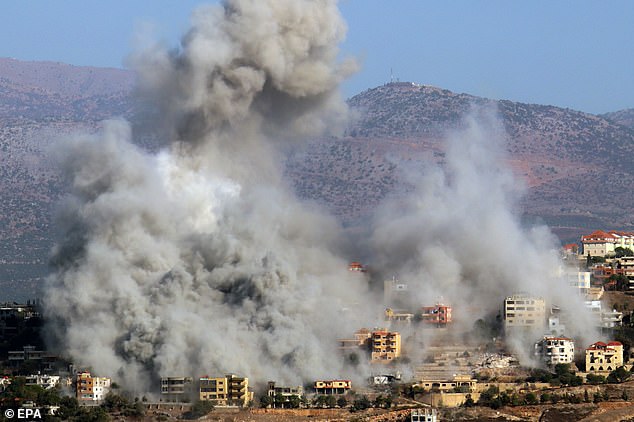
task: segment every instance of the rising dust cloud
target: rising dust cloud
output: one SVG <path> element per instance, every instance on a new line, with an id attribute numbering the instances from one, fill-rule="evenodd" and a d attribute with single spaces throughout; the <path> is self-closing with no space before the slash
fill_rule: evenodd
<path id="1" fill-rule="evenodd" d="M 51 345 L 71 356 L 77 366 L 90 366 L 97 373 L 117 378 L 124 387 L 149 392 L 158 390 L 158 377 L 237 373 L 255 380 L 298 384 L 312 380 L 344 377 L 359 380 L 369 374 L 368 367 L 347 368 L 337 353 L 337 339 L 348 337 L 358 328 L 382 325 L 381 292 L 373 291 L 365 278 L 348 272 L 341 226 L 331 215 L 297 200 L 282 178 L 279 147 L 330 131 L 335 134 L 344 129 L 349 113 L 337 87 L 355 68 L 354 61 L 339 60 L 337 47 L 346 31 L 335 0 L 227 0 L 220 6 L 202 7 L 193 13 L 191 28 L 176 50 L 155 46 L 131 57 L 130 63 L 139 74 L 139 95 L 160 110 L 155 124 L 167 141 L 159 153 L 148 153 L 133 144 L 131 127 L 126 121 L 106 121 L 100 134 L 75 137 L 58 148 L 58 159 L 72 189 L 59 208 L 58 223 L 65 234 L 53 253 L 55 272 L 46 283 L 45 304 Z M 495 117 L 473 114 L 465 130 L 450 135 L 445 167 L 427 166 L 424 174 L 409 175 L 419 188 L 409 197 L 379 209 L 363 247 L 375 267 L 382 269 L 386 278 L 396 273 L 414 288 L 413 305 L 431 304 L 441 295 L 458 313 L 468 308 L 475 319 L 491 308 L 498 309 L 503 297 L 520 290 L 541 294 L 563 306 L 573 300 L 553 275 L 558 264 L 554 240 L 545 228 L 523 229 L 514 214 L 516 182 L 499 160 L 503 142 Z"/>

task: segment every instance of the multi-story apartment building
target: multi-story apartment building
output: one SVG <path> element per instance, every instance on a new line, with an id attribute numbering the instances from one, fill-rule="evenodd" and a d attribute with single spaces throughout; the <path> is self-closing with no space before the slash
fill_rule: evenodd
<path id="1" fill-rule="evenodd" d="M 581 240 L 583 247 L 583 256 L 614 256 L 616 247 L 628 248 L 634 250 L 634 233 L 614 231 L 604 232 L 606 231 L 598 230 L 590 234 L 582 236 Z"/>
<path id="2" fill-rule="evenodd" d="M 326 395 L 335 395 L 344 394 L 352 389 L 352 380 L 319 380 L 314 382 L 314 389 L 317 394 Z"/>
<path id="3" fill-rule="evenodd" d="M 248 385 L 248 378 L 244 377 L 239 377 L 233 374 L 229 374 L 223 377 L 210 377 L 206 376 L 199 379 L 199 399 L 202 400 L 210 401 L 217 405 L 230 405 L 244 407 L 253 399 L 253 393 L 249 391 Z"/>
<path id="4" fill-rule="evenodd" d="M 558 337 L 544 336 L 544 338 L 535 344 L 535 355 L 548 365 L 551 366 L 562 363 L 572 363 L 574 359 L 574 343 L 572 339 L 564 337 Z"/>
<path id="5" fill-rule="evenodd" d="M 161 377 L 161 400 L 165 401 L 180 402 L 189 400 L 192 392 L 192 387 L 193 379 L 190 377 Z"/>
<path id="6" fill-rule="evenodd" d="M 518 327 L 533 328 L 544 328 L 546 320 L 545 302 L 543 298 L 534 297 L 524 294 L 517 294 L 507 297 L 504 301 L 504 321 L 505 329 L 510 329 Z"/>
<path id="7" fill-rule="evenodd" d="M 277 407 L 279 406 L 284 407 L 288 403 L 290 403 L 292 397 L 294 396 L 300 399 L 304 397 L 304 390 L 302 386 L 288 387 L 284 387 L 276 386 L 274 381 L 269 381 L 268 384 L 267 395 L 273 399 L 274 401 L 273 407 Z M 282 399 L 281 404 L 278 399 L 280 398 Z"/>
<path id="8" fill-rule="evenodd" d="M 452 322 L 452 307 L 439 303 L 434 306 L 423 307 L 421 312 L 422 322 L 426 324 L 442 327 Z"/>
<path id="9" fill-rule="evenodd" d="M 593 344 L 585 350 L 586 362 L 586 372 L 610 372 L 623 365 L 623 345 L 617 341 L 612 341 L 607 343 L 599 342 Z"/>
<path id="10" fill-rule="evenodd" d="M 571 287 L 575 288 L 580 293 L 584 295 L 588 293 L 591 287 L 591 272 L 587 271 L 570 271 L 565 273 L 565 277 L 567 284 Z"/>
<path id="11" fill-rule="evenodd" d="M 110 378 L 98 377 L 93 377 L 90 372 L 85 371 L 83 372 L 78 372 L 76 376 L 75 388 L 76 392 L 76 397 L 80 402 L 93 401 L 99 401 L 103 400 L 110 389 L 111 382 Z"/>
<path id="12" fill-rule="evenodd" d="M 381 330 L 376 330 L 372 332 L 371 341 L 371 362 L 376 363 L 388 363 L 399 357 L 401 354 L 401 335 L 397 332 L 392 332 L 383 329 Z"/>

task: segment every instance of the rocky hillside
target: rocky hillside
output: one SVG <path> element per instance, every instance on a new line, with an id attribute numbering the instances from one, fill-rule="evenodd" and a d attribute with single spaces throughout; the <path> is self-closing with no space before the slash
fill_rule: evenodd
<path id="1" fill-rule="evenodd" d="M 458 127 L 464 115 L 475 106 L 487 106 L 496 111 L 502 122 L 507 135 L 508 163 L 530 188 L 523 202 L 525 217 L 529 220 L 545 221 L 566 241 L 578 239 L 579 234 L 591 228 L 632 228 L 634 223 L 631 211 L 634 207 L 634 195 L 629 188 L 634 182 L 634 130 L 606 118 L 559 107 L 491 100 L 410 83 L 392 83 L 359 93 L 348 101 L 361 115 L 343 138 L 314 141 L 303 153 L 289 159 L 288 172 L 301 195 L 308 198 L 317 198 L 335 208 L 339 214 L 352 221 L 371 210 L 386 193 L 407 189 L 396 167 L 405 162 L 441 161 L 443 154 L 443 137 L 447 130 Z"/>
<path id="2" fill-rule="evenodd" d="M 627 109 L 614 112 L 608 113 L 601 115 L 603 117 L 618 124 L 620 124 L 629 128 L 634 128 L 634 108 L 630 108 L 632 109 Z"/>

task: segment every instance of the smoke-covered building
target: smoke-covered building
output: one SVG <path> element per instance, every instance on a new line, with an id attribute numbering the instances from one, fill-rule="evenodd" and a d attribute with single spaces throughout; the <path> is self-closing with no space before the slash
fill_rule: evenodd
<path id="1" fill-rule="evenodd" d="M 179 402 L 187 400 L 191 396 L 193 379 L 190 377 L 161 377 L 161 400 L 166 401 Z"/>
<path id="2" fill-rule="evenodd" d="M 391 332 L 387 330 L 376 330 L 372 332 L 371 341 L 371 362 L 376 363 L 388 363 L 397 358 L 401 355 L 401 337 L 399 332 Z"/>
<path id="3" fill-rule="evenodd" d="M 244 407 L 253 399 L 253 393 L 249 391 L 249 387 L 248 378 L 244 377 L 239 377 L 233 374 L 229 374 L 224 377 L 210 377 L 206 376 L 199 379 L 199 399 L 202 401 L 210 401 L 217 405 L 230 405 Z"/>
<path id="4" fill-rule="evenodd" d="M 552 366 L 563 363 L 572 363 L 574 359 L 574 343 L 572 339 L 565 337 L 558 337 L 544 336 L 543 339 L 535 344 L 535 356 L 537 357 L 547 365 Z"/>
<path id="5" fill-rule="evenodd" d="M 429 325 L 434 325 L 438 327 L 443 327 L 452 322 L 452 307 L 439 303 L 435 305 L 423 307 L 421 311 L 422 322 Z"/>
<path id="6" fill-rule="evenodd" d="M 267 395 L 273 399 L 273 406 L 276 407 L 280 406 L 283 407 L 292 401 L 292 397 L 296 397 L 300 399 L 304 397 L 304 390 L 302 386 L 296 386 L 292 387 L 284 386 L 276 386 L 274 381 L 269 381 L 268 384 Z"/>
<path id="7" fill-rule="evenodd" d="M 544 327 L 546 322 L 546 310 L 544 298 L 535 297 L 524 294 L 517 294 L 507 297 L 504 301 L 504 325 L 506 330 L 520 327 L 540 329 Z"/>

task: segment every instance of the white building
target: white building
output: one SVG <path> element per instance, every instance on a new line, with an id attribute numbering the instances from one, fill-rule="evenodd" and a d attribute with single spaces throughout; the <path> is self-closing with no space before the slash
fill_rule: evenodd
<path id="1" fill-rule="evenodd" d="M 42 375 L 30 375 L 25 377 L 26 383 L 25 381 L 26 385 L 36 385 L 41 387 L 45 389 L 51 389 L 55 387 L 60 384 L 60 376 Z"/>
<path id="2" fill-rule="evenodd" d="M 559 315 L 551 315 L 548 319 L 548 331 L 551 335 L 556 336 L 562 336 L 565 332 L 565 325 L 561 323 L 561 321 Z"/>
<path id="3" fill-rule="evenodd" d="M 583 271 L 576 271 L 574 272 L 567 272 L 565 275 L 566 281 L 568 285 L 578 290 L 582 294 L 587 294 L 591 287 L 591 272 Z"/>
<path id="4" fill-rule="evenodd" d="M 597 327 L 604 328 L 613 328 L 622 325 L 623 313 L 615 310 L 603 310 L 602 307 L 601 301 L 597 300 L 591 301 L 585 301 L 584 303 L 586 307 L 596 319 Z"/>
<path id="5" fill-rule="evenodd" d="M 562 363 L 572 363 L 574 359 L 574 343 L 572 339 L 564 337 L 558 337 L 544 336 L 543 339 L 535 344 L 535 356 L 551 367 L 552 366 Z"/>

